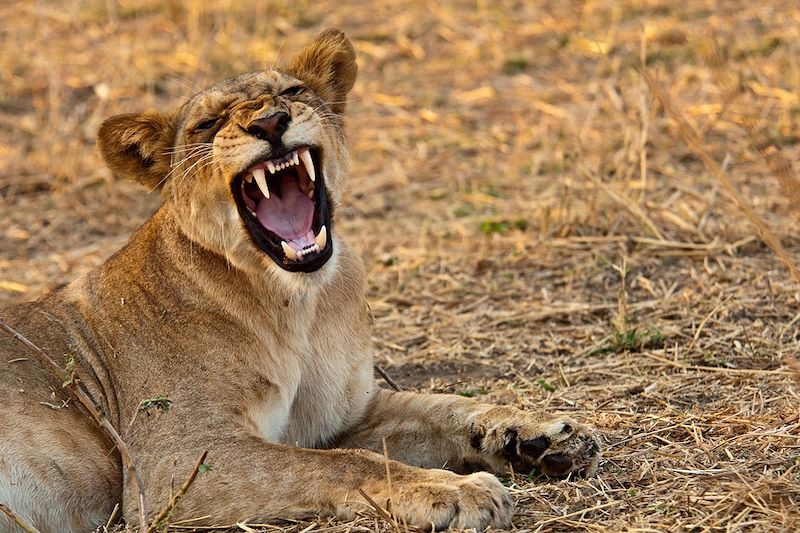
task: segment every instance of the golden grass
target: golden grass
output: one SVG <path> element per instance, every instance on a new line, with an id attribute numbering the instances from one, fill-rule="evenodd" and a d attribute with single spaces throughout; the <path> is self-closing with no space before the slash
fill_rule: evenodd
<path id="1" fill-rule="evenodd" d="M 800 370 L 800 288 L 730 196 L 741 197 L 795 265 L 800 258 L 798 180 L 792 164 L 800 154 L 800 4 L 775 0 L 677 4 L 669 1 L 555 2 L 377 0 L 373 2 L 172 2 L 110 0 L 67 4 L 12 2 L 0 7 L 0 289 L 2 303 L 26 300 L 93 267 L 115 250 L 158 204 L 158 198 L 110 177 L 92 147 L 99 121 L 110 114 L 172 104 L 218 78 L 279 62 L 323 27 L 338 26 L 350 35 L 359 53 L 360 79 L 351 96 L 348 119 L 353 165 L 347 201 L 338 212 L 337 226 L 363 254 L 370 274 L 369 293 L 381 366 L 403 388 L 466 394 L 531 409 L 544 408 L 590 421 L 605 433 L 606 459 L 594 479 L 549 482 L 517 474 L 507 479 L 518 502 L 516 529 L 554 531 L 796 531 L 800 529 Z M 231 525 L 230 531 L 390 531 L 393 526 L 370 511 L 350 523 L 320 519 L 267 526 Z M 699 140 L 691 147 L 634 66 L 642 56 L 649 74 Z M 731 186 L 727 188 L 697 155 L 699 146 L 718 167 Z M 188 531 L 192 524 L 176 524 L 170 530 Z"/>

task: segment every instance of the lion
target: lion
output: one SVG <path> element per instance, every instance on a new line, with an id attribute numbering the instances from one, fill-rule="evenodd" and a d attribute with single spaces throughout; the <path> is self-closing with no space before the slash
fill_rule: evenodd
<path id="1" fill-rule="evenodd" d="M 410 525 L 444 528 L 502 528 L 510 526 L 514 502 L 495 474 L 536 469 L 549 476 L 593 475 L 601 455 L 599 438 L 592 429 L 569 418 L 481 403 L 468 397 L 396 391 L 376 386 L 363 263 L 335 228 L 335 214 L 349 172 L 343 115 L 357 72 L 354 48 L 341 31 L 325 30 L 282 67 L 237 76 L 198 93 L 172 112 L 149 111 L 112 117 L 101 125 L 97 142 L 103 159 L 115 176 L 133 179 L 164 196 L 161 206 L 124 247 L 96 269 L 36 301 L 5 309 L 1 317 L 53 357 L 67 358 L 92 397 L 124 439 L 138 464 L 152 519 L 205 450 L 212 469 L 199 475 L 171 516 L 201 525 L 332 515 L 347 519 L 376 501 Z M 111 441 L 48 369 L 21 344 L 7 337 L 0 350 L 0 500 L 41 532 L 85 532 L 105 523 L 117 503 L 128 525 L 138 525 L 138 494 Z M 166 395 L 171 402 L 169 412 L 135 416 L 143 400 Z M 14 531 L 13 523 L 0 514 L 0 531 Z"/>

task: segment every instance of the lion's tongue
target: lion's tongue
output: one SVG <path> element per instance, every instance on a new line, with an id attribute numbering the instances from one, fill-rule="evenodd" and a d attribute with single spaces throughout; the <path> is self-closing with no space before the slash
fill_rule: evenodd
<path id="1" fill-rule="evenodd" d="M 314 211 L 314 203 L 298 186 L 293 176 L 283 176 L 279 190 L 275 190 L 269 199 L 263 198 L 259 201 L 256 211 L 257 218 L 262 225 L 286 241 L 296 241 L 300 245 L 313 244 L 313 234 L 311 230 Z M 311 243 L 304 243 L 309 239 Z M 307 239 L 310 233 L 311 238 Z"/>

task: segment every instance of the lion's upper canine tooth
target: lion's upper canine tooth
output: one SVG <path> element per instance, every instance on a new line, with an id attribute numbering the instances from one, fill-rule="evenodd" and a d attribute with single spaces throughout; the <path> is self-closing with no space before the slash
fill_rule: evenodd
<path id="1" fill-rule="evenodd" d="M 310 180 L 313 182 L 315 181 L 315 173 L 314 166 L 312 158 L 308 149 L 305 149 L 300 152 L 299 157 L 302 161 L 304 165 Z"/>
<path id="2" fill-rule="evenodd" d="M 252 173 L 259 188 L 266 199 L 270 198 L 269 190 L 266 182 L 264 168 L 259 168 L 252 171 Z"/>
<path id="3" fill-rule="evenodd" d="M 276 172 L 276 168 L 275 166 L 271 161 L 267 161 L 266 164 L 270 174 L 274 174 Z"/>
<path id="4" fill-rule="evenodd" d="M 281 241 L 281 246 L 284 252 L 288 259 L 292 260 L 296 260 L 297 258 L 297 254 L 295 250 L 289 245 L 285 241 Z"/>
<path id="5" fill-rule="evenodd" d="M 327 241 L 327 230 L 325 225 L 323 225 L 318 233 L 315 237 L 315 242 L 319 247 L 320 250 L 324 249 L 326 245 Z"/>

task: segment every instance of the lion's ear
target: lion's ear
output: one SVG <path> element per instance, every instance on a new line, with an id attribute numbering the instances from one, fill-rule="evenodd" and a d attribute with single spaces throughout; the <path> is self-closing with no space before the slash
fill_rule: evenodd
<path id="1" fill-rule="evenodd" d="M 335 29 L 328 29 L 321 33 L 289 62 L 285 69 L 287 73 L 303 81 L 324 100 L 330 105 L 333 111 L 340 114 L 344 111 L 347 94 L 354 85 L 357 71 L 354 48 L 343 32 Z"/>
<path id="2" fill-rule="evenodd" d="M 170 157 L 166 152 L 171 148 L 175 137 L 175 120 L 173 116 L 162 114 L 156 111 L 149 111 L 139 114 L 128 114 L 116 116 L 104 121 L 100 128 L 98 136 L 98 145 L 103 159 L 114 174 L 123 177 L 136 180 L 152 190 L 160 188 L 163 184 L 170 171 Z"/>

